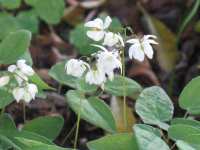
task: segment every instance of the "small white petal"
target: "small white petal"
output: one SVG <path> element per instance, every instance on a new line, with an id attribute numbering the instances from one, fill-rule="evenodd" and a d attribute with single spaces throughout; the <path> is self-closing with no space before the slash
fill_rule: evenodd
<path id="1" fill-rule="evenodd" d="M 8 84 L 10 80 L 10 77 L 8 76 L 2 76 L 4 77 L 0 77 L 0 87 L 2 87 Z"/>
<path id="2" fill-rule="evenodd" d="M 93 46 L 99 48 L 104 51 L 108 51 L 106 48 L 100 45 L 94 44 L 90 44 Z"/>
<path id="3" fill-rule="evenodd" d="M 152 38 L 156 39 L 157 37 L 154 35 L 144 35 L 143 39 L 146 40 Z"/>
<path id="4" fill-rule="evenodd" d="M 21 100 L 23 100 L 23 95 L 24 97 L 25 92 L 24 88 L 20 88 L 18 87 L 14 89 L 12 93 L 16 101 L 19 102 Z"/>
<path id="5" fill-rule="evenodd" d="M 126 46 L 125 45 L 122 37 L 119 32 L 116 36 L 117 36 L 119 40 L 122 47 Z"/>
<path id="6" fill-rule="evenodd" d="M 16 65 L 11 65 L 8 67 L 8 71 L 12 73 L 16 71 L 17 67 Z"/>
<path id="7" fill-rule="evenodd" d="M 129 48 L 129 56 L 131 59 L 134 58 L 139 61 L 143 61 L 144 59 L 144 53 L 140 46 L 141 45 L 135 44 L 133 45 Z"/>
<path id="8" fill-rule="evenodd" d="M 139 44 L 140 43 L 139 39 L 130 39 L 126 41 L 126 43 L 135 44 Z"/>
<path id="9" fill-rule="evenodd" d="M 111 32 L 109 32 L 105 34 L 105 36 L 103 44 L 104 45 L 111 47 L 115 45 L 119 42 L 119 39 L 118 35 Z"/>
<path id="10" fill-rule="evenodd" d="M 96 19 L 92 20 L 94 21 L 90 21 L 86 23 L 85 22 L 85 27 L 96 28 L 102 30 L 103 30 L 103 26 L 104 27 L 102 19 L 98 18 Z"/>
<path id="11" fill-rule="evenodd" d="M 27 88 L 28 90 L 29 95 L 30 94 L 32 99 L 35 99 L 36 94 L 38 93 L 38 89 L 36 85 L 34 84 L 28 84 Z"/>
<path id="12" fill-rule="evenodd" d="M 22 73 L 28 76 L 30 76 L 34 75 L 34 69 L 33 71 L 32 67 L 28 66 L 30 65 L 25 64 L 25 60 L 20 60 L 17 62 L 17 66 Z"/>
<path id="13" fill-rule="evenodd" d="M 147 56 L 148 58 L 152 59 L 153 57 L 153 49 L 151 45 L 149 43 L 145 42 L 146 43 L 143 43 L 144 52 Z"/>
<path id="14" fill-rule="evenodd" d="M 104 84 L 104 83 L 106 80 L 104 72 L 101 70 L 99 69 L 101 68 L 97 68 L 97 70 L 89 70 L 88 73 L 87 73 L 85 78 L 87 83 L 91 84 L 100 85 Z"/>
<path id="15" fill-rule="evenodd" d="M 26 92 L 25 92 L 23 96 L 23 100 L 27 103 L 29 103 L 32 99 L 32 97 L 30 93 Z"/>
<path id="16" fill-rule="evenodd" d="M 110 25 L 112 21 L 111 17 L 109 16 L 108 15 L 105 19 L 104 25 L 104 29 L 108 28 Z"/>
<path id="17" fill-rule="evenodd" d="M 103 31 L 87 31 L 87 33 L 86 33 L 88 37 L 94 40 L 95 41 L 99 41 L 103 39 L 105 32 Z"/>

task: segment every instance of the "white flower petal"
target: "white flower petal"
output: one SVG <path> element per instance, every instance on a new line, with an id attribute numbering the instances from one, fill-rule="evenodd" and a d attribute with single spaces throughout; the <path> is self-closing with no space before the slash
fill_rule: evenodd
<path id="1" fill-rule="evenodd" d="M 11 65 L 8 67 L 8 71 L 12 73 L 16 71 L 17 67 L 16 65 Z"/>
<path id="2" fill-rule="evenodd" d="M 10 80 L 10 77 L 8 76 L 2 76 L 4 77 L 0 77 L 0 87 L 2 87 L 8 84 Z"/>
<path id="3" fill-rule="evenodd" d="M 103 30 L 104 27 L 103 22 L 100 18 L 96 18 L 98 19 L 94 19 L 93 21 L 88 21 L 90 22 L 85 23 L 85 27 L 96 28 L 102 30 Z"/>
<path id="4" fill-rule="evenodd" d="M 143 39 L 146 40 L 151 39 L 149 38 L 154 38 L 154 39 L 158 38 L 154 35 L 144 35 Z"/>
<path id="5" fill-rule="evenodd" d="M 119 39 L 118 35 L 111 32 L 109 32 L 105 34 L 105 36 L 103 44 L 104 45 L 111 47 L 115 45 L 119 42 Z"/>
<path id="6" fill-rule="evenodd" d="M 31 68 L 33 67 L 31 67 L 25 63 L 27 61 L 23 60 L 19 60 L 18 62 L 17 60 L 17 66 L 22 73 L 28 76 L 30 76 L 34 75 L 34 70 Z"/>
<path id="7" fill-rule="evenodd" d="M 99 41 L 103 39 L 105 32 L 103 31 L 87 31 L 87 33 L 86 33 L 88 37 L 94 40 L 95 41 Z"/>
<path id="8" fill-rule="evenodd" d="M 126 41 L 126 43 L 135 44 L 139 44 L 140 43 L 139 39 L 130 39 Z"/>
<path id="9" fill-rule="evenodd" d="M 104 72 L 101 70 L 99 69 L 101 68 L 97 68 L 97 70 L 89 70 L 87 74 L 86 75 L 85 79 L 87 83 L 91 84 L 100 85 L 104 84 L 104 83 L 106 80 Z"/>
<path id="10" fill-rule="evenodd" d="M 23 100 L 27 103 L 29 103 L 32 99 L 32 97 L 30 93 L 26 92 L 25 92 L 23 96 Z"/>
<path id="11" fill-rule="evenodd" d="M 153 49 L 151 45 L 149 43 L 145 42 L 143 44 L 144 52 L 147 56 L 148 58 L 152 59 L 153 57 Z"/>
<path id="12" fill-rule="evenodd" d="M 129 55 L 130 59 L 134 58 L 139 61 L 143 61 L 144 59 L 144 53 L 140 46 L 141 45 L 135 44 L 133 45 L 129 48 Z"/>
<path id="13" fill-rule="evenodd" d="M 28 90 L 29 95 L 30 94 L 32 99 L 35 99 L 36 94 L 38 93 L 38 89 L 36 85 L 34 84 L 28 84 L 27 88 Z"/>
<path id="14" fill-rule="evenodd" d="M 112 21 L 111 17 L 109 16 L 108 15 L 105 19 L 104 25 L 104 29 L 108 28 L 110 25 Z"/>
<path id="15" fill-rule="evenodd" d="M 104 51 L 108 51 L 106 48 L 100 45 L 94 44 L 90 44 L 93 46 L 99 48 Z"/>
<path id="16" fill-rule="evenodd" d="M 23 97 L 25 93 L 25 90 L 22 88 L 17 87 L 17 88 L 14 89 L 12 93 L 16 101 L 19 102 L 21 100 L 23 100 Z"/>

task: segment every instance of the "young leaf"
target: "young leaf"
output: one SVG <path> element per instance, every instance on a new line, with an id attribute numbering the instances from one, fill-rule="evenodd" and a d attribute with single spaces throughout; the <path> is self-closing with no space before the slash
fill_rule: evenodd
<path id="1" fill-rule="evenodd" d="M 200 114 L 200 91 L 199 93 L 200 85 L 200 77 L 197 77 L 195 78 L 187 84 L 181 93 L 180 97 L 179 98 L 179 104 L 181 108 L 186 109 L 189 113 L 194 114 Z"/>
<path id="2" fill-rule="evenodd" d="M 155 125 L 157 125 L 162 128 L 166 130 L 167 130 L 168 126 L 168 125 L 163 122 L 169 121 L 172 119 L 174 107 L 173 108 L 173 104 L 168 96 L 165 92 L 164 90 L 159 87 L 155 86 L 153 86 L 142 91 L 142 92 L 136 102 L 136 106 L 135 107 L 137 114 L 141 117 L 144 122 L 145 123 Z"/>
<path id="3" fill-rule="evenodd" d="M 3 40 L 9 33 L 17 31 L 20 27 L 20 25 L 18 23 L 17 19 L 11 15 L 7 13 L 0 13 L 0 28 L 1 26 L 0 31 L 0 40 Z"/>
<path id="4" fill-rule="evenodd" d="M 37 33 L 38 31 L 39 25 L 39 21 L 36 15 L 34 10 L 29 10 L 31 11 L 25 11 L 21 12 L 17 15 L 17 19 L 19 23 L 20 27 L 20 28 L 28 30 L 32 32 L 33 33 Z"/>
<path id="5" fill-rule="evenodd" d="M 26 0 L 27 3 L 34 7 L 34 8 L 36 12 L 40 17 L 42 19 L 48 23 L 51 24 L 55 24 L 59 23 L 59 22 L 61 18 L 64 14 L 65 3 L 64 0 L 55 0 L 57 1 L 53 0 Z"/>
<path id="6" fill-rule="evenodd" d="M 80 113 L 81 118 L 95 125 L 104 129 L 109 132 L 116 132 L 116 127 L 114 118 L 108 106 L 102 100 L 97 98 L 98 97 L 91 97 L 88 99 L 85 98 L 81 92 L 72 90 L 68 92 L 67 93 L 67 102 L 76 114 Z"/>
<path id="7" fill-rule="evenodd" d="M 199 149 L 200 147 L 200 129 L 193 126 L 182 124 L 174 124 L 176 125 L 171 125 L 168 131 L 169 137 L 174 140 L 176 141 L 179 140 L 183 141 L 187 143 L 196 149 Z"/>
<path id="8" fill-rule="evenodd" d="M 2 7 L 9 9 L 15 9 L 19 7 L 21 3 L 21 0 L 0 0 L 0 5 L 2 5 Z"/>
<path id="9" fill-rule="evenodd" d="M 45 144 L 41 142 L 28 139 L 22 138 L 17 138 L 19 137 L 15 138 L 26 146 L 26 149 L 31 150 L 71 150 L 73 149 L 63 148 L 59 147 L 55 145 L 51 145 Z"/>
<path id="10" fill-rule="evenodd" d="M 76 25 L 75 29 L 73 29 L 70 33 L 70 41 L 77 49 L 80 54 L 85 55 L 89 55 L 97 51 L 99 49 L 91 45 L 91 43 L 94 43 L 92 40 L 87 37 L 86 32 L 88 29 L 83 25 L 85 24 L 81 24 L 77 26 Z M 98 42 L 94 42 L 96 43 L 94 44 L 98 44 Z"/>
<path id="11" fill-rule="evenodd" d="M 15 63 L 18 59 L 19 57 L 23 55 L 28 48 L 30 44 L 31 38 L 31 33 L 29 31 L 23 30 L 19 30 L 19 31 L 9 34 L 0 44 L 0 64 L 8 64 Z M 12 41 L 12 45 L 11 43 Z"/>
<path id="12" fill-rule="evenodd" d="M 148 125 L 142 124 L 138 124 L 134 126 L 134 131 L 136 138 L 137 143 L 140 150 L 155 150 L 159 149 L 164 150 L 170 150 L 170 149 L 167 145 L 161 138 L 160 132 L 159 130 Z"/>
<path id="13" fill-rule="evenodd" d="M 53 140 L 57 137 L 61 130 L 64 124 L 64 121 L 62 117 L 58 116 L 53 116 L 55 117 L 49 116 L 45 116 L 47 117 L 39 117 L 28 122 L 24 125 L 23 130 L 24 130 L 36 133 L 46 137 L 47 138 L 51 140 Z"/>
<path id="14" fill-rule="evenodd" d="M 1 109 L 7 106 L 8 105 L 14 100 L 12 94 L 4 90 L 0 89 L 0 109 Z"/>
<path id="15" fill-rule="evenodd" d="M 123 96 L 125 93 L 125 96 L 135 97 L 139 95 L 138 94 L 142 91 L 142 87 L 135 81 L 129 78 L 118 75 L 115 76 L 113 81 L 108 80 L 105 84 L 105 91 L 113 95 L 118 96 Z M 125 88 L 124 86 L 125 84 Z"/>
<path id="16" fill-rule="evenodd" d="M 139 148 L 137 146 L 135 136 L 134 138 L 133 134 L 127 133 L 118 133 L 120 134 L 115 134 L 106 136 L 97 140 L 92 141 L 88 143 L 87 144 L 90 150 L 139 150 Z"/>

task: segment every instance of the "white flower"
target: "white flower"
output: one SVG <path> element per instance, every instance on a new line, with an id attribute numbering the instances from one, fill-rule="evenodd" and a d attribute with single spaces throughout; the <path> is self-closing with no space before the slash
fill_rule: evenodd
<path id="1" fill-rule="evenodd" d="M 112 32 L 109 32 L 105 34 L 105 36 L 103 44 L 104 45 L 111 47 L 117 44 L 122 44 L 120 45 L 124 47 L 124 44 L 123 39 L 119 33 L 117 34 L 116 34 Z"/>
<path id="2" fill-rule="evenodd" d="M 87 73 L 85 79 L 86 77 L 86 82 L 90 84 L 101 85 L 102 86 L 106 80 L 105 73 L 99 68 L 95 69 L 97 70 L 92 70 L 90 69 Z"/>
<path id="3" fill-rule="evenodd" d="M 73 76 L 78 77 L 80 78 L 86 70 L 88 66 L 89 69 L 89 65 L 85 62 L 81 60 L 74 59 L 70 59 L 66 64 L 65 67 L 66 73 Z"/>
<path id="4" fill-rule="evenodd" d="M 99 18 L 94 19 L 93 21 L 90 21 L 86 23 L 85 22 L 85 26 L 90 28 L 92 30 L 88 31 L 87 32 L 87 36 L 95 41 L 99 41 L 102 40 L 106 32 L 105 33 L 105 29 L 107 29 L 110 25 L 112 21 L 112 20 L 108 15 L 105 19 L 104 23 L 103 20 Z"/>
<path id="5" fill-rule="evenodd" d="M 10 80 L 10 77 L 8 76 L 4 76 L 0 77 L 0 87 L 2 87 L 8 84 Z"/>
<path id="6" fill-rule="evenodd" d="M 20 86 L 22 85 L 23 81 L 28 81 L 28 76 L 30 76 L 34 75 L 35 72 L 34 71 L 30 66 L 26 64 L 26 60 L 20 59 L 22 60 L 18 60 L 16 65 L 11 65 L 8 67 L 8 71 L 12 73 L 14 73 L 14 75 L 17 81 Z"/>
<path id="7" fill-rule="evenodd" d="M 145 56 L 145 53 L 149 59 L 152 59 L 153 57 L 153 49 L 151 45 L 152 44 L 158 44 L 154 39 L 157 37 L 153 35 L 145 35 L 141 40 L 139 39 L 131 39 L 127 41 L 127 43 L 131 43 L 132 44 L 129 49 L 129 55 L 130 59 L 134 58 L 138 60 L 139 61 L 143 61 Z"/>
<path id="8" fill-rule="evenodd" d="M 122 66 L 119 56 L 118 52 L 116 51 L 111 52 L 107 50 L 104 49 L 106 48 L 102 48 L 103 51 L 99 52 L 96 56 L 97 56 L 97 67 L 99 68 L 107 75 L 110 80 L 113 80 L 114 76 L 114 69 L 119 68 L 120 68 L 121 70 Z"/>
<path id="9" fill-rule="evenodd" d="M 18 101 L 23 100 L 28 103 L 33 99 L 35 99 L 36 94 L 38 93 L 38 89 L 36 85 L 34 84 L 28 84 L 24 87 L 16 87 L 13 91 L 12 93 L 17 102 L 20 102 Z"/>
<path id="10" fill-rule="evenodd" d="M 31 66 L 30 68 L 30 66 L 26 64 L 26 60 L 20 59 L 22 60 L 18 60 L 17 62 L 17 66 L 22 73 L 28 76 L 30 76 L 34 75 L 34 70 L 33 70 Z"/>

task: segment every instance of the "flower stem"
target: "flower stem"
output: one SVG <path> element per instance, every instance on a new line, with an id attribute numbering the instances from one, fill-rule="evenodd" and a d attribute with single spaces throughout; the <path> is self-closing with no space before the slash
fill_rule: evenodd
<path id="1" fill-rule="evenodd" d="M 123 117 L 125 130 L 127 130 L 128 125 L 127 118 L 126 102 L 126 89 L 125 80 L 123 80 Z M 123 47 L 122 52 L 122 76 L 125 77 L 125 51 Z"/>
<path id="2" fill-rule="evenodd" d="M 74 150 L 76 150 L 77 146 L 78 137 L 80 124 L 80 119 L 81 111 L 82 99 L 80 99 L 80 106 L 78 114 L 77 122 L 75 135 L 74 148 Z"/>

